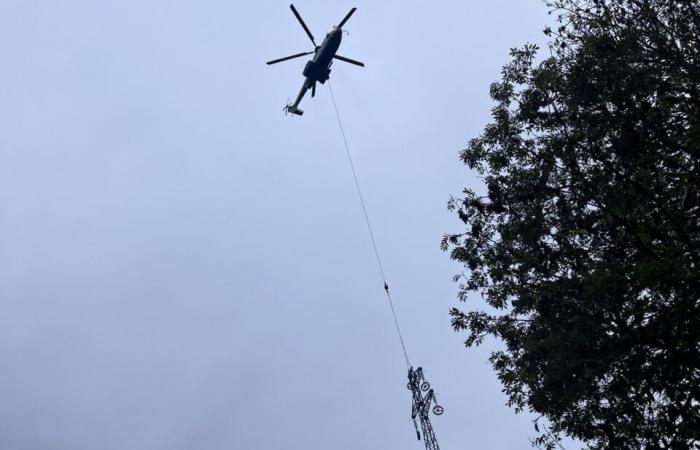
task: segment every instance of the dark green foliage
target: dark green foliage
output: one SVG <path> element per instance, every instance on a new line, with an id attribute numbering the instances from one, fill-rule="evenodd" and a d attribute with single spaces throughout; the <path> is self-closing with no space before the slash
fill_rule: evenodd
<path id="1" fill-rule="evenodd" d="M 503 68 L 502 79 L 491 86 L 493 122 L 460 153 L 463 162 L 482 176 L 486 187 L 483 196 L 467 188 L 462 199 L 452 199 L 449 204 L 466 226 L 464 233 L 445 236 L 442 247 L 469 270 L 459 276 L 461 300 L 472 302 L 478 292 L 488 305 L 485 310 L 451 311 L 454 329 L 468 331 L 467 346 L 479 345 L 486 336 L 496 336 L 504 342 L 504 350 L 493 353 L 490 358 L 513 408 L 538 412 L 551 424 L 551 433 L 542 434 L 536 444 L 554 446 L 556 434 L 568 434 L 596 449 L 700 449 L 700 172 L 700 0 L 560 0 L 550 5 L 559 18 L 560 28 L 544 30 L 552 39 L 547 59 L 535 64 L 536 46 L 511 50 L 512 61 Z"/>

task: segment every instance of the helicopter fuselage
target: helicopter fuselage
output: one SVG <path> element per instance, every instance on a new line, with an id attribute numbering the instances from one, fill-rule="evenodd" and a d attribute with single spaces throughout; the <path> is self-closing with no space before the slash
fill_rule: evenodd
<path id="1" fill-rule="evenodd" d="M 340 45 L 342 38 L 342 30 L 337 28 L 326 35 L 321 45 L 317 48 L 313 58 L 308 61 L 304 69 L 303 74 L 306 78 L 313 82 L 319 82 L 323 84 L 327 81 L 330 74 L 330 67 L 334 57 Z"/>
<path id="2" fill-rule="evenodd" d="M 312 98 L 315 94 L 315 89 L 317 81 L 323 84 L 329 79 L 331 70 L 330 67 L 342 40 L 342 28 L 336 28 L 327 34 L 320 46 L 317 47 L 313 58 L 306 63 L 303 74 L 306 78 L 294 103 L 285 107 L 285 111 L 298 115 L 302 115 L 303 111 L 298 108 L 299 104 L 303 98 L 307 90 L 312 90 Z"/>

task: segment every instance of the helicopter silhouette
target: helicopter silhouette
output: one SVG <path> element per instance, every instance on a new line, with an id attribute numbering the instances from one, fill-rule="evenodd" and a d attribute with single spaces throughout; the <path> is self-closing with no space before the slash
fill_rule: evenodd
<path id="1" fill-rule="evenodd" d="M 270 65 L 304 56 L 314 54 L 313 58 L 306 63 L 303 72 L 305 79 L 298 95 L 293 104 L 286 105 L 283 109 L 286 113 L 290 113 L 301 116 L 303 112 L 298 106 L 307 91 L 311 89 L 311 96 L 315 97 L 316 85 L 317 81 L 323 84 L 329 79 L 331 68 L 334 59 L 340 60 L 348 63 L 364 67 L 364 63 L 336 54 L 341 42 L 343 32 L 342 27 L 357 9 L 353 7 L 349 12 L 325 37 L 321 45 L 317 45 L 312 34 L 293 4 L 290 4 L 290 8 L 315 47 L 313 51 L 299 53 L 267 62 L 266 64 Z"/>

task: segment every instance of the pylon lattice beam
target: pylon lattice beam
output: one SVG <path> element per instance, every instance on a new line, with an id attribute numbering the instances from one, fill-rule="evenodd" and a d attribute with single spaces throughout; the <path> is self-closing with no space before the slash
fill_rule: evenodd
<path id="1" fill-rule="evenodd" d="M 408 372 L 408 383 L 407 388 L 412 391 L 412 417 L 418 440 L 421 440 L 421 431 L 426 450 L 440 450 L 430 419 L 431 406 L 434 404 L 432 411 L 435 415 L 441 415 L 444 411 L 443 407 L 438 404 L 435 394 L 428 381 L 426 381 L 421 367 L 414 370 L 411 366 Z M 419 418 L 421 426 L 420 432 L 415 418 Z"/>

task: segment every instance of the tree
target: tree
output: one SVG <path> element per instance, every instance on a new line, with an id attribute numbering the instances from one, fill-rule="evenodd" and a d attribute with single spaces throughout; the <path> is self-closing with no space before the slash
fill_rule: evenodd
<path id="1" fill-rule="evenodd" d="M 548 4 L 558 18 L 558 29 L 544 29 L 550 40 L 549 56 L 536 63 L 537 47 L 531 44 L 511 51 L 512 61 L 503 68 L 501 80 L 491 85 L 492 121 L 460 154 L 461 161 L 480 174 L 485 186 L 481 193 L 469 189 L 448 204 L 466 226 L 463 233 L 445 235 L 441 246 L 468 269 L 457 277 L 460 300 L 474 302 L 480 293 L 486 305 L 480 309 L 451 310 L 453 329 L 467 332 L 466 346 L 478 345 L 489 335 L 504 341 L 504 350 L 493 352 L 490 359 L 512 407 L 541 414 L 550 424 L 551 434 L 541 434 L 536 443 L 552 447 L 561 433 L 583 441 L 590 449 L 700 449 L 700 2 L 696 0 L 558 0 Z"/>

